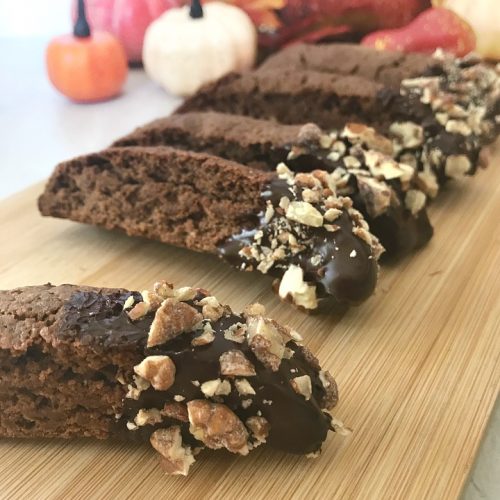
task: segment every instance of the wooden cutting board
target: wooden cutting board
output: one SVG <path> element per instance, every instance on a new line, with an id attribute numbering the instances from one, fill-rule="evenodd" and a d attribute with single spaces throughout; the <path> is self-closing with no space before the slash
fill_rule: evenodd
<path id="1" fill-rule="evenodd" d="M 362 306 L 346 312 L 342 317 L 308 316 L 280 303 L 270 290 L 270 282 L 265 276 L 239 273 L 210 257 L 65 221 L 39 217 L 35 201 L 42 188 L 40 184 L 0 203 L 0 288 L 49 282 L 144 288 L 160 277 L 182 285 L 204 286 L 238 310 L 254 300 L 265 303 L 271 316 L 296 328 L 338 381 L 341 400 L 334 414 L 354 431 L 348 437 L 330 434 L 321 457 L 315 460 L 282 454 L 262 447 L 243 459 L 224 452 L 203 452 L 187 478 L 163 476 L 152 449 L 110 442 L 38 440 L 0 440 L 0 497 L 5 498 L 218 498 L 252 498 L 431 499 L 457 498 L 466 479 L 500 387 L 500 151 L 488 170 L 460 182 L 453 182 L 429 211 L 437 233 L 428 247 L 393 266 L 383 268 L 377 294 Z"/>

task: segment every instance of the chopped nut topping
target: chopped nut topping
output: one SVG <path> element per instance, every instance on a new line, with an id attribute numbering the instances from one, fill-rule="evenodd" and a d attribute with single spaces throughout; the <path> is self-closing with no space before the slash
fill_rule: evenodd
<path id="1" fill-rule="evenodd" d="M 248 409 L 252 404 L 252 399 L 243 399 L 241 403 L 241 407 L 244 409 Z"/>
<path id="2" fill-rule="evenodd" d="M 269 201 L 267 204 L 264 218 L 266 223 L 269 223 L 270 221 L 274 215 L 274 209 L 271 203 Z"/>
<path id="3" fill-rule="evenodd" d="M 278 371 L 285 349 L 285 343 L 289 340 L 283 330 L 278 329 L 276 323 L 271 320 L 266 319 L 262 317 L 249 317 L 247 320 L 247 336 L 249 345 L 258 360 L 273 371 Z"/>
<path id="4" fill-rule="evenodd" d="M 319 377 L 325 391 L 325 395 L 320 402 L 321 407 L 330 410 L 337 404 L 338 400 L 338 392 L 336 382 L 328 371 L 319 370 Z"/>
<path id="5" fill-rule="evenodd" d="M 342 215 L 343 211 L 335 208 L 328 208 L 324 214 L 324 219 L 329 222 L 331 222 L 335 220 Z"/>
<path id="6" fill-rule="evenodd" d="M 278 173 L 279 178 L 286 180 L 294 179 L 293 178 L 293 172 L 283 163 L 279 163 L 276 169 L 277 175 Z"/>
<path id="7" fill-rule="evenodd" d="M 158 295 L 164 299 L 171 297 L 174 295 L 173 285 L 163 280 L 162 281 L 156 282 L 153 287 L 154 292 Z"/>
<path id="8" fill-rule="evenodd" d="M 471 129 L 467 124 L 466 122 L 459 120 L 450 120 L 446 122 L 446 124 L 445 128 L 447 132 L 460 134 L 466 136 L 468 136 L 472 134 L 472 130 Z"/>
<path id="9" fill-rule="evenodd" d="M 124 310 L 127 309 L 131 308 L 134 304 L 134 298 L 131 294 L 126 300 L 124 303 L 123 308 Z"/>
<path id="10" fill-rule="evenodd" d="M 151 325 L 148 337 L 147 346 L 152 347 L 164 343 L 173 338 L 181 334 L 192 330 L 194 326 L 203 319 L 201 314 L 193 307 L 184 302 L 180 302 L 175 299 L 167 298 L 156 312 L 155 317 Z"/>
<path id="11" fill-rule="evenodd" d="M 374 129 L 363 124 L 355 123 L 347 123 L 340 136 L 347 138 L 352 142 L 365 144 L 368 148 L 376 150 L 388 155 L 393 153 L 392 143 L 389 139 L 376 133 Z"/>
<path id="12" fill-rule="evenodd" d="M 190 467 L 195 461 L 190 446 L 184 446 L 182 442 L 181 429 L 179 426 L 173 426 L 166 429 L 158 429 L 151 434 L 150 441 L 152 446 L 161 456 L 160 464 L 166 473 L 176 475 L 187 475 Z"/>
<path id="13" fill-rule="evenodd" d="M 375 178 L 389 180 L 399 178 L 403 181 L 408 181 L 412 178 L 414 171 L 412 167 L 408 165 L 395 162 L 394 160 L 376 151 L 370 150 L 365 152 L 365 160 L 370 171 Z"/>
<path id="14" fill-rule="evenodd" d="M 263 417 L 256 416 L 252 416 L 247 419 L 245 423 L 247 428 L 250 430 L 251 434 L 255 441 L 254 447 L 255 447 L 266 442 L 266 440 L 269 434 L 270 426 L 269 422 Z"/>
<path id="15" fill-rule="evenodd" d="M 445 174 L 452 178 L 459 178 L 463 176 L 469 172 L 471 168 L 471 163 L 467 156 L 463 155 L 451 155 L 446 159 L 445 168 Z"/>
<path id="16" fill-rule="evenodd" d="M 302 395 L 307 400 L 311 399 L 312 391 L 312 386 L 310 377 L 307 374 L 302 376 L 296 377 L 290 381 L 293 388 L 297 393 Z"/>
<path id="17" fill-rule="evenodd" d="M 166 417 L 184 422 L 188 422 L 188 415 L 186 406 L 180 402 L 175 402 L 171 403 L 166 403 L 161 411 L 161 415 Z"/>
<path id="18" fill-rule="evenodd" d="M 173 362 L 169 356 L 161 355 L 153 355 L 147 357 L 139 364 L 134 367 L 135 373 L 151 383 L 154 389 L 161 391 L 166 391 L 174 384 L 176 369 Z"/>
<path id="19" fill-rule="evenodd" d="M 216 396 L 228 395 L 231 391 L 231 386 L 229 381 L 225 380 L 221 381 L 222 380 L 218 378 L 204 382 L 201 386 L 201 390 L 204 395 L 208 398 Z"/>
<path id="20" fill-rule="evenodd" d="M 238 343 L 243 343 L 245 339 L 246 331 L 246 324 L 240 323 L 239 322 L 234 324 L 227 328 L 224 332 L 224 338 L 231 341 Z M 260 305 L 259 303 L 255 305 Z"/>
<path id="21" fill-rule="evenodd" d="M 301 223 L 308 226 L 321 227 L 323 223 L 323 217 L 319 211 L 315 207 L 309 203 L 304 201 L 291 201 L 286 211 L 286 217 L 291 220 L 297 222 Z"/>
<path id="22" fill-rule="evenodd" d="M 254 389 L 251 385 L 247 379 L 243 378 L 241 379 L 236 379 L 235 382 L 235 386 L 240 396 L 253 395 L 257 394 L 256 393 Z"/>
<path id="23" fill-rule="evenodd" d="M 307 144 L 319 142 L 320 138 L 323 136 L 323 132 L 316 124 L 312 123 L 306 123 L 300 128 L 297 138 L 297 143 L 302 144 L 308 145 Z"/>
<path id="24" fill-rule="evenodd" d="M 173 293 L 174 298 L 178 300 L 179 301 L 184 302 L 192 300 L 196 297 L 197 293 L 197 290 L 191 287 L 180 287 L 182 288 L 175 289 Z"/>
<path id="25" fill-rule="evenodd" d="M 229 452 L 238 453 L 244 455 L 248 454 L 248 433 L 244 425 L 238 417 L 226 406 L 222 404 L 214 403 L 204 400 L 194 400 L 187 403 L 190 426 L 190 431 L 193 436 L 211 449 L 226 448 Z"/>
<path id="26" fill-rule="evenodd" d="M 191 345 L 194 347 L 205 345 L 213 342 L 215 338 L 214 331 L 210 323 L 205 323 L 203 327 L 203 333 L 197 337 L 191 340 Z"/>
<path id="27" fill-rule="evenodd" d="M 406 121 L 408 122 L 396 122 L 391 125 L 389 131 L 403 148 L 412 149 L 416 148 L 422 145 L 424 141 L 424 131 L 422 127 L 412 122 Z"/>
<path id="28" fill-rule="evenodd" d="M 408 210 L 414 215 L 415 215 L 425 207 L 426 201 L 426 197 L 424 193 L 419 190 L 411 189 L 406 192 L 405 201 L 405 205 Z"/>
<path id="29" fill-rule="evenodd" d="M 134 375 L 134 380 L 135 386 L 131 384 L 128 385 L 128 391 L 125 397 L 131 399 L 137 400 L 139 397 L 141 392 L 148 389 L 150 386 L 150 382 L 138 375 Z"/>
<path id="30" fill-rule="evenodd" d="M 279 287 L 279 296 L 285 301 L 289 296 L 295 305 L 309 309 L 315 309 L 317 306 L 316 287 L 312 285 L 308 285 L 303 278 L 303 268 L 291 264 L 282 277 Z"/>
<path id="31" fill-rule="evenodd" d="M 147 409 L 140 409 L 137 414 L 134 420 L 135 424 L 139 427 L 147 425 L 152 425 L 162 422 L 162 416 L 159 410 L 155 408 Z"/>
<path id="32" fill-rule="evenodd" d="M 150 308 L 148 303 L 144 302 L 140 302 L 136 304 L 135 304 L 133 308 L 129 311 L 127 311 L 127 314 L 132 321 L 135 321 L 143 317 L 149 312 Z"/>
<path id="33" fill-rule="evenodd" d="M 157 294 L 154 291 L 144 290 L 141 292 L 142 298 L 144 303 L 148 304 L 149 308 L 148 309 L 149 311 L 153 311 L 157 310 L 160 306 L 162 301 L 162 298 Z"/>
<path id="34" fill-rule="evenodd" d="M 235 350 L 224 352 L 219 358 L 221 375 L 228 376 L 239 376 L 243 377 L 256 375 L 255 367 L 253 365 L 245 356 L 241 351 Z"/>
<path id="35" fill-rule="evenodd" d="M 438 193 L 439 187 L 436 176 L 431 172 L 427 170 L 423 170 L 425 171 L 418 172 L 416 180 L 415 180 L 418 187 L 427 195 L 432 198 L 436 197 Z"/>
<path id="36" fill-rule="evenodd" d="M 202 309 L 202 313 L 204 318 L 214 322 L 218 320 L 223 316 L 225 312 L 224 308 L 214 296 L 208 296 L 200 300 L 199 304 L 203 306 Z"/>
<path id="37" fill-rule="evenodd" d="M 359 176 L 357 179 L 358 188 L 365 204 L 368 212 L 372 217 L 376 217 L 384 213 L 391 206 L 391 195 L 392 197 L 391 188 L 386 183 L 369 177 L 363 177 Z"/>

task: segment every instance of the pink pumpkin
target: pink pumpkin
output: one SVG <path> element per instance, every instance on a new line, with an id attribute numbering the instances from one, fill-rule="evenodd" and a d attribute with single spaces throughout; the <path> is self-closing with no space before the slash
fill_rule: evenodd
<path id="1" fill-rule="evenodd" d="M 143 40 L 145 32 L 150 23 L 171 7 L 177 7 L 181 4 L 181 0 L 86 0 L 86 12 L 91 29 L 101 30 L 113 33 L 121 42 L 126 52 L 129 62 L 136 63 L 141 62 Z M 76 1 L 73 0 L 72 13 L 74 19 L 76 15 Z"/>

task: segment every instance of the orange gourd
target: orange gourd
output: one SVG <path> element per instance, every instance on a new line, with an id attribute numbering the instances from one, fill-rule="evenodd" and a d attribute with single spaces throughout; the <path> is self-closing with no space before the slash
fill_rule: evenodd
<path id="1" fill-rule="evenodd" d="M 120 93 L 126 78 L 128 70 L 126 54 L 119 41 L 112 34 L 105 32 L 97 32 L 91 33 L 86 19 L 84 1 L 78 0 L 78 17 L 74 27 L 73 34 L 60 36 L 52 40 L 47 47 L 46 56 L 46 65 L 49 78 L 53 85 L 63 94 L 74 101 L 83 102 L 93 102 L 108 99 Z"/>

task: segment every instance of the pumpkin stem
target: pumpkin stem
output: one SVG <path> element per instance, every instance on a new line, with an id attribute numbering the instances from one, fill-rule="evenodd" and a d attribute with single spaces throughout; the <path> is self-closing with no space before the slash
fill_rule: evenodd
<path id="1" fill-rule="evenodd" d="M 85 38 L 90 37 L 91 34 L 89 25 L 86 17 L 85 10 L 85 5 L 84 0 L 78 0 L 78 13 L 76 22 L 74 26 L 73 35 L 78 38 Z"/>
<path id="2" fill-rule="evenodd" d="M 200 0 L 194 0 L 191 2 L 190 13 L 190 17 L 194 19 L 202 18 L 203 16 L 203 9 L 201 5 Z"/>

